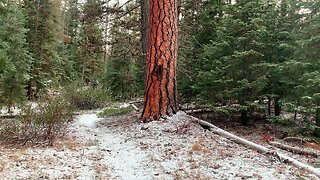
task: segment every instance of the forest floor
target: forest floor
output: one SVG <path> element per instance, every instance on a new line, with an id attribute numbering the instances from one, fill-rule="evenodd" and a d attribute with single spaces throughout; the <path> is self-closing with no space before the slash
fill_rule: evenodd
<path id="1" fill-rule="evenodd" d="M 41 148 L 10 148 L 0 147 L 0 179 L 81 179 L 85 180 L 98 179 L 135 179 L 139 180 L 148 179 L 273 179 L 318 179 L 316 176 L 287 164 L 280 163 L 277 159 L 263 155 L 244 146 L 206 130 L 184 113 L 179 113 L 165 120 L 143 124 L 138 121 L 139 114 L 135 112 L 124 115 L 107 118 L 98 118 L 96 110 L 78 115 L 75 120 L 71 123 L 67 136 L 63 139 L 58 140 L 53 147 Z M 235 131 L 240 136 L 244 135 L 248 139 L 268 147 L 261 139 L 261 132 L 255 130 L 245 134 Z M 304 156 L 294 155 L 288 152 L 281 152 L 309 164 L 319 162 L 319 159 Z"/>

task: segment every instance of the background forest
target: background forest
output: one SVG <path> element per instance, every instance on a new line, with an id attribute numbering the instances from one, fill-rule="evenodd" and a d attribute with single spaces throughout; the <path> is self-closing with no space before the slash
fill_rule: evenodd
<path id="1" fill-rule="evenodd" d="M 293 114 L 291 119 L 295 120 L 299 117 L 303 117 L 304 122 L 312 132 L 319 136 L 316 130 L 320 124 L 320 0 L 240 0 L 236 2 L 220 0 L 180 0 L 179 13 L 179 38 L 178 83 L 179 101 L 183 104 L 191 102 L 201 107 L 209 107 L 226 117 L 238 117 L 244 125 L 254 118 L 268 118 L 274 121 L 285 121 L 284 112 Z M 32 0 L 28 1 L 0 0 L 0 106 L 6 107 L 10 111 L 12 107 L 22 105 L 28 100 L 35 100 L 45 97 L 53 91 L 64 91 L 70 99 L 75 99 L 77 95 L 86 98 L 124 100 L 143 96 L 144 86 L 144 67 L 145 47 L 143 33 L 146 28 L 141 18 L 141 2 L 137 0 L 130 0 L 124 4 L 107 0 L 88 0 L 84 2 L 75 0 Z M 96 103 L 93 107 L 100 107 Z"/>

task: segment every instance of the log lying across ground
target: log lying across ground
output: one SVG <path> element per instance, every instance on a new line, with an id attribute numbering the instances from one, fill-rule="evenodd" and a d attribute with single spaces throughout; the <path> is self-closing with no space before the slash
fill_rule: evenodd
<path id="1" fill-rule="evenodd" d="M 252 149 L 257 151 L 260 153 L 267 155 L 271 155 L 279 159 L 281 162 L 286 163 L 292 164 L 294 166 L 305 170 L 316 175 L 316 176 L 320 177 L 320 170 L 309 165 L 298 161 L 288 156 L 275 151 L 269 149 L 265 147 L 252 142 L 245 139 L 237 136 L 221 129 L 208 122 L 189 115 L 188 115 L 190 118 L 196 121 L 201 125 L 210 127 L 210 130 L 215 133 L 224 137 L 229 138 L 233 141 L 247 146 Z"/>
<path id="2" fill-rule="evenodd" d="M 285 144 L 277 143 L 279 142 L 270 141 L 269 144 L 278 148 L 288 151 L 302 155 L 308 155 L 316 157 L 316 158 L 320 156 L 319 153 L 318 153 L 311 151 L 306 150 L 291 146 Z"/>

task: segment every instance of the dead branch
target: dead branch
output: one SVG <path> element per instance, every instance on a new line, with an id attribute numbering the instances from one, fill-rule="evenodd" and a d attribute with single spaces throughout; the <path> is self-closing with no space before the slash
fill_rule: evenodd
<path id="1" fill-rule="evenodd" d="M 273 151 L 265 147 L 252 142 L 240 137 L 223 130 L 217 127 L 210 123 L 192 116 L 188 115 L 186 116 L 188 116 L 192 119 L 199 123 L 199 124 L 210 127 L 210 130 L 215 133 L 224 137 L 229 138 L 233 141 L 237 143 L 245 145 L 254 150 L 265 155 L 271 155 L 278 159 L 279 159 L 284 163 L 289 163 L 298 168 L 304 169 L 305 170 L 316 175 L 316 176 L 320 177 L 320 170 L 317 169 L 307 164 L 300 162 L 297 160 L 285 155 L 275 151 Z M 274 152 L 272 153 L 269 152 Z"/>
<path id="2" fill-rule="evenodd" d="M 200 108 L 198 109 L 194 109 L 186 110 L 184 111 L 188 114 L 196 113 L 194 114 L 209 113 L 215 112 L 214 109 L 208 108 Z"/>
<path id="3" fill-rule="evenodd" d="M 143 103 L 144 101 L 144 99 L 138 99 L 136 100 L 127 102 L 130 104 L 132 104 Z"/>
<path id="4" fill-rule="evenodd" d="M 283 139 L 283 140 L 287 142 L 290 141 L 295 141 L 303 143 L 307 143 L 303 138 L 295 137 L 287 137 Z"/>
<path id="5" fill-rule="evenodd" d="M 139 108 L 137 108 L 134 104 L 130 104 L 135 110 L 139 112 L 140 111 Z"/>
<path id="6" fill-rule="evenodd" d="M 294 153 L 302 155 L 308 155 L 316 157 L 316 158 L 320 156 L 318 153 L 303 149 L 300 149 L 300 148 L 287 145 L 279 143 L 279 142 L 270 141 L 269 144 L 278 148 Z"/>

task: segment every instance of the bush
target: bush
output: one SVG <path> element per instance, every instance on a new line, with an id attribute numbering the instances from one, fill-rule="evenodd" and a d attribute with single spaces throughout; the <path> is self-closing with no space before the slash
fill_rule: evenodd
<path id="1" fill-rule="evenodd" d="M 292 119 L 288 118 L 287 118 L 272 116 L 273 117 L 269 117 L 267 120 L 273 124 L 274 124 L 286 127 L 291 127 L 295 125 L 295 123 Z"/>
<path id="2" fill-rule="evenodd" d="M 23 107 L 20 115 L 16 119 L 10 120 L 3 120 L 0 125 L 0 140 L 8 144 L 28 145 L 53 145 L 55 138 L 65 135 L 67 126 L 69 122 L 73 119 L 73 110 L 68 102 L 61 98 L 59 98 L 49 101 L 41 102 L 35 109 L 30 105 Z"/>
<path id="3" fill-rule="evenodd" d="M 114 116 L 127 114 L 133 110 L 131 107 L 132 106 L 127 106 L 129 107 L 124 107 L 114 108 L 114 107 L 106 109 L 102 112 L 98 114 L 98 117 L 102 118 L 105 117 L 109 117 Z"/>
<path id="4" fill-rule="evenodd" d="M 83 88 L 75 87 L 67 87 L 64 94 L 65 98 L 69 101 L 71 105 L 78 109 L 83 110 L 89 110 L 101 108 L 105 106 L 109 101 L 110 103 L 110 99 L 106 92 L 99 88 L 95 88 L 87 87 Z"/>

